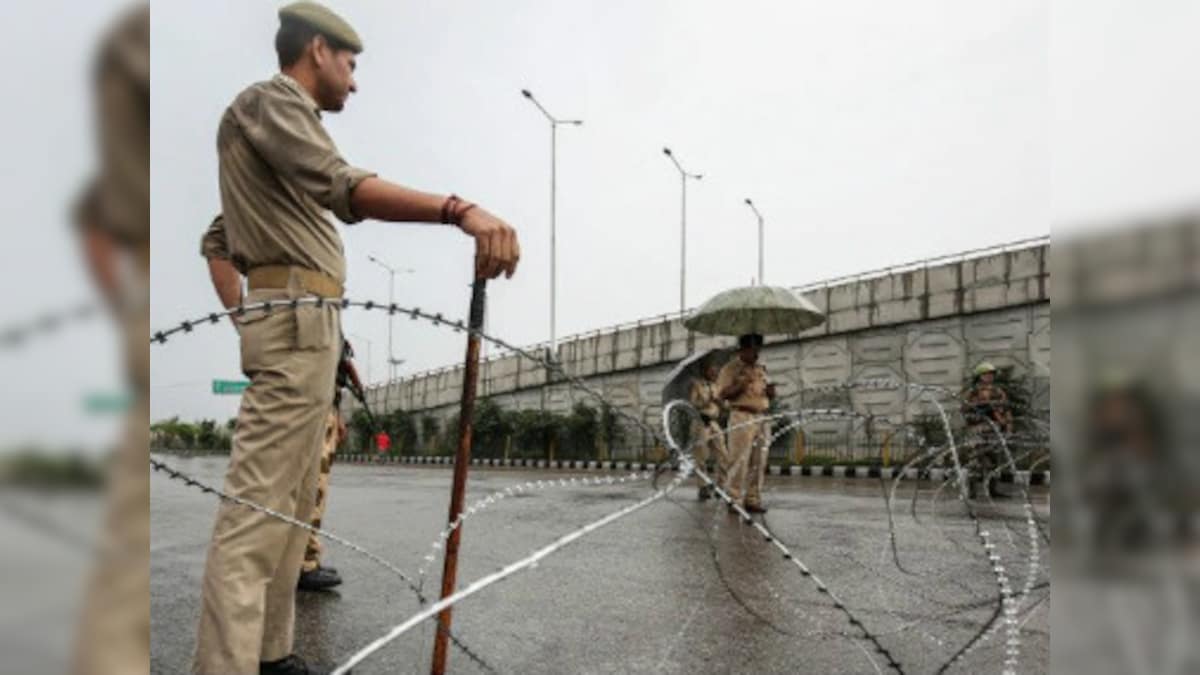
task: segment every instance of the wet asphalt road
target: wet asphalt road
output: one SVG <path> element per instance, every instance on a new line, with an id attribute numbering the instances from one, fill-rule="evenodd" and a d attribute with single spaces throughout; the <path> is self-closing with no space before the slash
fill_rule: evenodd
<path id="1" fill-rule="evenodd" d="M 502 673 L 874 673 L 865 643 L 842 636 L 848 622 L 796 567 L 713 502 L 699 503 L 691 482 L 670 497 L 600 530 L 456 606 L 453 630 L 493 670 Z M 887 510 L 879 481 L 783 478 L 768 482 L 766 523 L 888 648 L 908 673 L 935 672 L 993 616 L 999 603 L 995 579 L 962 506 L 926 484 L 913 502 L 913 483 L 902 483 L 893 509 L 900 570 L 889 546 Z M 450 469 L 339 464 L 334 467 L 326 527 L 416 575 L 446 519 Z M 153 673 L 186 673 L 191 659 L 205 549 L 215 513 L 215 499 L 152 473 L 151 665 Z M 458 579 L 461 585 L 488 574 L 567 533 L 652 493 L 649 480 L 616 486 L 554 487 L 503 500 L 471 517 L 465 524 Z M 296 649 L 309 660 L 334 665 L 421 609 L 404 582 L 368 559 L 330 543 L 324 563 L 337 567 L 347 582 L 333 592 L 297 594 Z M 1021 605 L 1020 672 L 1047 672 L 1049 660 L 1048 544 L 1043 540 L 1033 591 Z M 1030 543 L 1019 498 L 979 507 L 1018 594 L 1027 583 Z M 431 665 L 432 623 L 397 640 L 355 669 L 355 673 L 426 673 Z M 467 504 L 517 483 L 598 474 L 591 472 L 472 469 Z M 1004 658 L 1004 628 L 949 672 L 999 672 Z M 219 486 L 226 459 L 163 457 L 171 465 Z M 457 649 L 451 649 L 450 672 L 487 672 Z M 423 587 L 436 597 L 441 567 L 440 552 Z M 1048 518 L 1047 494 L 1034 494 L 1040 519 Z"/>

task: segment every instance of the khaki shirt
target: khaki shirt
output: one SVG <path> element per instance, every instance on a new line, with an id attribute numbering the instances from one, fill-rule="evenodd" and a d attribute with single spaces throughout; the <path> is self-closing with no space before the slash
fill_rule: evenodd
<path id="1" fill-rule="evenodd" d="M 321 124 L 319 106 L 295 80 L 280 73 L 270 80 L 251 85 L 237 96 L 223 114 L 218 131 L 219 184 L 223 211 L 202 238 L 201 253 L 207 257 L 227 257 L 241 273 L 262 265 L 294 265 L 318 271 L 345 283 L 345 260 L 340 234 L 327 217 L 328 211 L 347 224 L 360 221 L 351 208 L 351 195 L 357 184 L 375 174 L 348 165 Z"/>
<path id="2" fill-rule="evenodd" d="M 735 355 L 721 370 L 716 383 L 716 391 L 719 393 L 743 377 L 749 377 L 749 383 L 737 397 L 729 400 L 732 407 L 739 408 L 750 408 L 757 412 L 766 412 L 769 407 L 769 400 L 766 393 L 767 379 L 765 366 L 759 363 L 747 364 Z"/>
<path id="3" fill-rule="evenodd" d="M 689 396 L 691 404 L 703 415 L 714 419 L 720 416 L 720 403 L 715 385 L 711 382 L 704 378 L 697 378 L 692 383 Z"/>

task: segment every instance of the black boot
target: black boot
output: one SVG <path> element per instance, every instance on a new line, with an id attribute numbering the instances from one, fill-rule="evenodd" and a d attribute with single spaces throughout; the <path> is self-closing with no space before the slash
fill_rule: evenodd
<path id="1" fill-rule="evenodd" d="M 297 587 L 299 590 L 310 591 L 321 591 L 330 589 L 341 584 L 342 580 L 340 576 L 334 568 L 319 567 L 310 571 L 302 571 L 299 577 Z"/>
<path id="2" fill-rule="evenodd" d="M 279 660 L 268 662 L 260 662 L 259 675 L 328 675 L 329 670 L 310 667 L 303 659 L 293 654 Z"/>
<path id="3" fill-rule="evenodd" d="M 999 483 L 998 479 L 994 479 L 989 482 L 987 488 L 989 497 L 993 499 L 1011 499 L 1010 495 L 1007 494 L 1000 491 L 998 487 Z"/>

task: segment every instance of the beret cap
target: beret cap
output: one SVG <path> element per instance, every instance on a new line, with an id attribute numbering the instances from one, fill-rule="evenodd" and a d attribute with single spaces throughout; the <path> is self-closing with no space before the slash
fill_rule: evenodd
<path id="1" fill-rule="evenodd" d="M 336 40 L 355 53 L 363 51 L 363 44 L 357 32 L 341 17 L 326 7 L 316 2 L 300 1 L 287 4 L 279 10 L 280 21 L 290 20 L 299 21 Z"/>

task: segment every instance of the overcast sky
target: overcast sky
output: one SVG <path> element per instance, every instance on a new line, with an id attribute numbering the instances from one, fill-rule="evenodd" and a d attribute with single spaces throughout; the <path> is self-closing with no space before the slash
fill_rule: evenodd
<path id="1" fill-rule="evenodd" d="M 767 217 L 766 281 L 790 285 L 1044 233 L 1084 222 L 1180 205 L 1193 199 L 1197 134 L 1182 134 L 1200 113 L 1190 49 L 1200 7 L 1189 2 L 953 2 L 517 2 L 333 3 L 365 39 L 356 94 L 343 114 L 326 116 L 331 134 L 350 161 L 403 184 L 473 198 L 516 225 L 525 257 L 517 279 L 491 285 L 490 329 L 515 343 L 533 343 L 548 337 L 548 130 L 544 118 L 517 92 L 527 86 L 557 115 L 586 121 L 559 134 L 559 336 L 674 310 L 679 296 L 679 180 L 660 148 L 669 144 L 688 168 L 706 177 L 689 188 L 688 304 L 751 279 L 757 268 L 753 218 L 741 199 L 752 196 Z M 196 242 L 218 205 L 214 130 L 222 110 L 244 86 L 273 74 L 277 2 L 155 2 L 152 40 L 153 324 L 158 328 L 217 307 Z M 6 220 L 24 235 L 2 251 L 11 278 L 32 281 L 10 299 L 5 324 L 89 294 L 63 220 L 63 205 L 90 168 L 91 125 L 85 73 L 94 37 L 112 6 L 58 0 L 3 8 L 13 49 L 37 56 L 36 68 L 10 70 L 10 88 L 28 103 L 5 109 L 9 139 Z M 94 329 L 44 341 L 6 361 L 8 438 L 51 431 L 73 438 L 94 433 L 79 415 L 80 392 L 118 386 L 111 332 L 98 323 Z M 387 275 L 365 260 L 369 252 L 417 272 L 398 279 L 397 301 L 457 316 L 465 314 L 471 250 L 467 238 L 444 228 L 367 223 L 344 229 L 352 296 L 385 300 Z M 224 417 L 235 414 L 236 398 L 209 395 L 211 378 L 240 378 L 234 331 L 224 324 L 154 349 L 153 416 Z M 408 372 L 460 361 L 463 338 L 403 320 L 396 323 L 396 354 Z M 370 339 L 375 380 L 383 377 L 388 323 L 382 314 L 350 313 L 344 321 L 348 333 Z M 46 50 L 43 36 L 52 28 L 57 42 Z"/>

